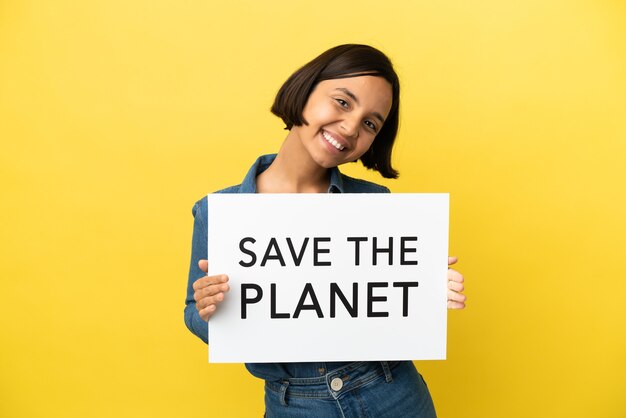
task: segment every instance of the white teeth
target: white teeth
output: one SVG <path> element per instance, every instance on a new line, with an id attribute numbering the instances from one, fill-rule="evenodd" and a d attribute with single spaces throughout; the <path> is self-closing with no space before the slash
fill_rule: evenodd
<path id="1" fill-rule="evenodd" d="M 342 150 L 345 148 L 339 143 L 331 136 L 325 132 L 322 133 L 322 134 L 326 141 L 330 143 L 332 145 L 337 149 L 341 151 Z"/>

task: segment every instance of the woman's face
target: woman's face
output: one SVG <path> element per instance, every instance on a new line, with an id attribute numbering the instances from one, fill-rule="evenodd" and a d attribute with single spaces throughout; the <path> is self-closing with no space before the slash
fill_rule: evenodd
<path id="1" fill-rule="evenodd" d="M 384 78 L 375 76 L 358 76 L 347 78 L 320 81 L 310 95 L 303 111 L 303 116 L 309 125 L 293 126 L 290 133 L 299 138 L 313 160 L 319 165 L 325 168 L 331 168 L 347 162 L 355 161 L 368 150 L 388 115 L 392 104 L 392 87 Z"/>

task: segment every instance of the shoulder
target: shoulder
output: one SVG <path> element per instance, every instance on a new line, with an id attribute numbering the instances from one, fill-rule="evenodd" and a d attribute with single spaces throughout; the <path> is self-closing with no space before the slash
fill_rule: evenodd
<path id="1" fill-rule="evenodd" d="M 343 174 L 341 174 L 344 190 L 347 193 L 390 193 L 390 191 L 387 187 L 368 181 L 351 177 Z"/>
<path id="2" fill-rule="evenodd" d="M 207 212 L 207 196 L 203 196 L 200 200 L 196 201 L 192 209 L 192 213 L 195 218 L 198 214 L 205 215 Z M 239 193 L 241 185 L 239 184 L 215 191 L 214 193 Z"/>
<path id="3" fill-rule="evenodd" d="M 239 184 L 237 185 L 232 186 L 222 189 L 218 190 L 212 193 L 238 193 L 240 192 L 241 184 Z"/>

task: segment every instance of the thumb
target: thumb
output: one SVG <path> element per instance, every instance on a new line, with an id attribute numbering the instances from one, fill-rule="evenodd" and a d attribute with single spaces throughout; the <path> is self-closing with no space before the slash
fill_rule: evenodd
<path id="1" fill-rule="evenodd" d="M 209 272 L 208 271 L 208 261 L 205 259 L 200 259 L 198 263 L 199 268 L 205 273 Z"/>

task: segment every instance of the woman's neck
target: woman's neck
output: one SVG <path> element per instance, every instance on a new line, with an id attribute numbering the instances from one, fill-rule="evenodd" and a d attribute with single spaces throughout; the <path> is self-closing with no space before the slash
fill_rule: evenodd
<path id="1" fill-rule="evenodd" d="M 284 141 L 274 161 L 264 172 L 256 177 L 257 193 L 327 193 L 330 181 L 330 174 L 329 170 L 318 165 L 303 146 L 300 139 L 290 132 Z"/>

